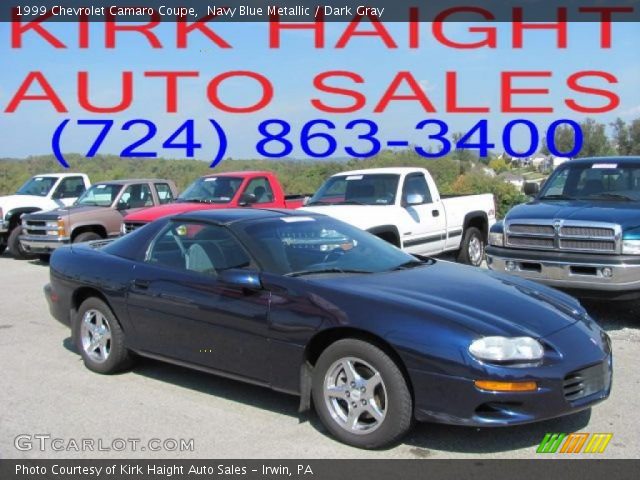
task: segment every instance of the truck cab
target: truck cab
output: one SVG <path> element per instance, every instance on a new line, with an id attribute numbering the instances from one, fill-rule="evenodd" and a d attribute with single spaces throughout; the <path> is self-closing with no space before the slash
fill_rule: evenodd
<path id="1" fill-rule="evenodd" d="M 640 157 L 604 157 L 572 160 L 563 164 L 554 171 L 539 192 L 531 185 L 526 186 L 530 193 L 536 193 L 535 199 L 526 204 L 519 205 L 510 210 L 503 221 L 496 223 L 491 230 L 487 255 L 488 266 L 493 270 L 533 280 L 568 291 L 582 297 L 635 300 L 640 297 Z"/>
<path id="2" fill-rule="evenodd" d="M 192 211 L 241 207 L 246 208 L 252 207 L 265 208 L 294 209 L 303 206 L 304 196 L 300 195 L 286 195 L 276 175 L 268 171 L 242 171 L 238 172 L 228 172 L 204 176 L 196 180 L 181 193 L 174 203 L 159 206 L 142 210 L 126 216 L 123 225 L 122 233 L 126 234 L 150 222 L 163 217 Z"/>
<path id="3" fill-rule="evenodd" d="M 495 222 L 495 206 L 492 194 L 460 196 L 442 196 L 428 170 L 420 168 L 395 168 L 391 167 L 343 172 L 329 177 L 303 209 L 328 215 L 370 232 L 412 254 L 435 255 L 447 252 L 458 252 L 458 261 L 477 266 L 484 260 L 484 249 L 489 228 Z"/>

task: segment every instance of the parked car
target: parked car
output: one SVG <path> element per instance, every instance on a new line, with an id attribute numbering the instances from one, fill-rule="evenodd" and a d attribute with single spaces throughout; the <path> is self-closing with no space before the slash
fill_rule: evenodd
<path id="1" fill-rule="evenodd" d="M 20 187 L 14 195 L 0 197 L 0 254 L 4 253 L 7 247 L 12 254 L 17 257 L 22 257 L 27 254 L 22 250 L 19 239 L 21 232 L 21 219 L 22 215 L 38 211 L 46 211 L 73 204 L 91 185 L 88 175 L 79 173 L 53 174 L 37 175 L 31 178 Z"/>
<path id="2" fill-rule="evenodd" d="M 545 183 L 540 193 L 536 184 L 526 184 L 526 193 L 537 195 L 531 202 L 517 206 L 510 210 L 503 221 L 495 224 L 491 231 L 487 259 L 490 269 L 538 281 L 554 287 L 566 289 L 579 296 L 611 299 L 632 300 L 640 298 L 640 157 L 606 157 L 575 160 L 562 164 Z"/>
<path id="3" fill-rule="evenodd" d="M 59 246 L 70 243 L 78 243 L 119 236 L 124 216 L 138 210 L 171 202 L 176 198 L 177 190 L 173 181 L 158 179 L 134 179 L 101 182 L 92 186 L 72 206 L 45 212 L 41 212 L 25 215 L 22 219 L 22 234 L 20 238 L 22 250 L 28 254 L 47 256 Z"/>
<path id="4" fill-rule="evenodd" d="M 329 215 L 367 231 L 412 254 L 434 255 L 452 251 L 457 253 L 458 261 L 476 266 L 482 264 L 489 229 L 495 221 L 495 203 L 492 194 L 453 196 L 441 195 L 433 179 L 427 170 L 419 168 L 380 168 L 343 172 L 330 177 L 310 200 L 304 210 Z"/>
<path id="5" fill-rule="evenodd" d="M 253 207 L 295 209 L 303 206 L 305 195 L 286 195 L 277 177 L 274 173 L 266 171 L 242 171 L 240 172 L 229 172 L 204 176 L 193 182 L 177 199 L 175 203 L 147 209 L 127 215 L 124 222 L 122 233 L 126 234 L 154 220 L 170 215 L 193 211 L 240 207 Z"/>
<path id="6" fill-rule="evenodd" d="M 611 387 L 611 348 L 609 338 L 574 298 L 548 287 L 486 270 L 407 254 L 371 234 L 327 216 L 298 211 L 244 209 L 193 212 L 162 219 L 110 243 L 98 242 L 57 249 L 52 256 L 50 283 L 44 290 L 53 316 L 71 328 L 73 339 L 87 368 L 106 375 L 130 366 L 134 353 L 262 385 L 301 397 L 301 411 L 309 408 L 311 398 L 322 423 L 339 440 L 358 447 L 376 448 L 398 441 L 415 420 L 484 427 L 514 425 L 552 418 L 585 409 L 607 398 Z"/>

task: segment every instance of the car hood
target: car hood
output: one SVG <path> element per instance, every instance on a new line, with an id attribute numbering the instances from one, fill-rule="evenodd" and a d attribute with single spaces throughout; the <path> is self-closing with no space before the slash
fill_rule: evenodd
<path id="1" fill-rule="evenodd" d="M 33 213 L 29 215 L 29 218 L 46 220 L 68 217 L 66 216 L 81 214 L 92 214 L 104 211 L 109 207 L 87 206 L 74 206 L 59 208 L 50 211 Z"/>
<path id="2" fill-rule="evenodd" d="M 47 203 L 49 200 L 45 197 L 36 196 L 28 195 L 9 195 L 5 196 L 0 196 L 0 208 L 2 208 L 5 214 L 10 210 L 15 208 L 26 207 L 36 207 L 43 204 Z"/>
<path id="3" fill-rule="evenodd" d="M 542 338 L 584 319 L 587 313 L 577 300 L 556 290 L 525 280 L 500 274 L 487 270 L 437 260 L 434 264 L 402 271 L 317 279 L 313 280 L 340 292 L 353 294 L 362 298 L 362 303 L 382 311 L 386 307 L 395 312 L 404 312 L 412 316 L 438 318 L 457 323 L 462 327 L 479 335 L 531 336 L 535 338 Z"/>
<path id="4" fill-rule="evenodd" d="M 388 205 L 326 205 L 322 206 L 301 207 L 300 211 L 307 211 L 326 215 L 353 225 L 362 229 L 366 229 L 373 225 L 379 225 L 382 217 L 389 212 Z"/>
<path id="5" fill-rule="evenodd" d="M 130 214 L 125 217 L 125 222 L 149 222 L 164 217 L 193 211 L 229 208 L 229 204 L 218 204 L 181 202 L 177 202 L 144 209 Z"/>
<path id="6" fill-rule="evenodd" d="M 551 220 L 558 219 L 591 222 L 612 222 L 618 224 L 625 230 L 640 226 L 640 217 L 638 213 L 640 206 L 639 202 L 591 201 L 545 201 L 541 200 L 519 205 L 510 210 L 506 217 L 507 221 L 530 219 L 539 220 Z"/>

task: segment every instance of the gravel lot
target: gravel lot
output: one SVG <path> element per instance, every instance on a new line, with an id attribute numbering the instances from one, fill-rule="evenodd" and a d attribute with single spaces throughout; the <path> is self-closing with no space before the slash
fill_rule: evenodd
<path id="1" fill-rule="evenodd" d="M 611 399 L 589 411 L 540 424 L 502 429 L 479 429 L 426 424 L 418 425 L 404 443 L 385 451 L 367 452 L 345 446 L 328 437 L 314 415 L 300 416 L 297 412 L 297 398 L 229 380 L 145 359 L 130 372 L 114 376 L 101 376 L 88 371 L 70 345 L 69 331 L 50 317 L 41 288 L 48 280 L 48 267 L 36 261 L 17 261 L 5 255 L 0 257 L 0 366 L 2 370 L 2 386 L 0 390 L 0 458 L 50 457 L 57 458 L 153 458 L 488 458 L 532 458 L 545 432 L 613 432 L 613 438 L 602 458 L 640 458 L 640 410 L 637 398 L 640 386 L 640 370 L 636 365 L 640 356 L 640 310 L 604 303 L 586 305 L 612 336 L 614 349 L 614 386 Z M 37 442 L 31 451 L 16 450 L 14 440 L 19 434 L 46 434 L 69 441 L 85 438 L 102 439 L 104 447 L 112 446 L 113 439 L 141 439 L 137 450 L 84 452 L 39 450 Z M 194 439 L 192 452 L 141 450 L 149 439 Z"/>

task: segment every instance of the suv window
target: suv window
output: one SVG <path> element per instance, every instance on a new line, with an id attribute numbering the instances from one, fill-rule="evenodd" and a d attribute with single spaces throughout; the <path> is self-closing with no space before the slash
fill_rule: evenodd
<path id="1" fill-rule="evenodd" d="M 155 183 L 155 187 L 158 197 L 159 203 L 164 204 L 172 202 L 174 199 L 172 191 L 169 185 L 165 183 Z"/>
<path id="2" fill-rule="evenodd" d="M 263 177 L 259 177 L 261 178 L 256 178 L 250 181 L 245 190 L 246 194 L 254 195 L 256 199 L 256 204 L 263 203 L 268 203 L 273 202 L 274 197 L 272 189 L 270 183 L 267 178 Z"/>
<path id="3" fill-rule="evenodd" d="M 146 184 L 133 184 L 128 186 L 122 194 L 118 202 L 119 209 L 132 209 L 153 206 L 153 199 L 150 187 Z"/>
<path id="4" fill-rule="evenodd" d="M 222 270 L 233 268 L 244 268 L 249 266 L 251 261 L 241 245 L 229 232 L 225 227 L 188 222 L 173 222 L 164 228 L 152 243 L 147 254 L 146 261 L 152 264 L 216 276 Z"/>
<path id="5" fill-rule="evenodd" d="M 403 190 L 403 200 L 406 202 L 408 195 L 421 195 L 423 199 L 422 203 L 431 203 L 432 199 L 430 193 L 426 180 L 423 174 L 411 174 L 406 177 Z"/>
<path id="6" fill-rule="evenodd" d="M 55 199 L 76 198 L 81 196 L 86 190 L 83 177 L 67 177 L 62 180 L 54 192 L 53 197 Z"/>

